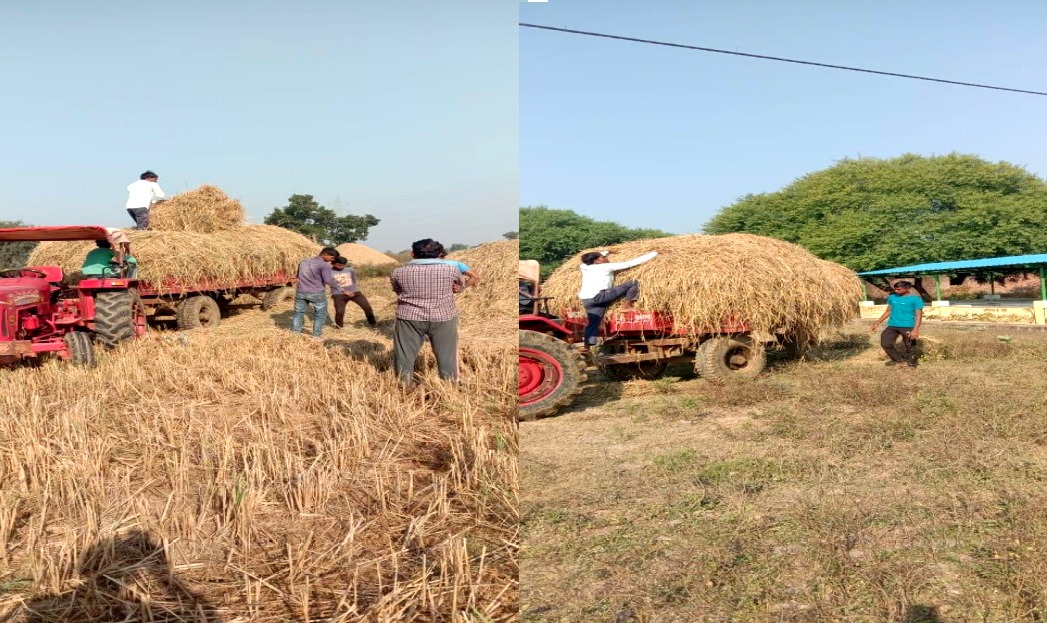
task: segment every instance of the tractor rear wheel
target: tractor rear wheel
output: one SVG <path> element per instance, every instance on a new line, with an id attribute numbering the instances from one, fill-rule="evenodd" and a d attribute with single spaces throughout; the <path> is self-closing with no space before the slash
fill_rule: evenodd
<path id="1" fill-rule="evenodd" d="M 96 365 L 96 360 L 92 341 L 88 333 L 75 331 L 66 334 L 63 338 L 64 343 L 70 355 L 71 362 L 75 365 L 90 367 Z"/>
<path id="2" fill-rule="evenodd" d="M 198 295 L 185 300 L 177 307 L 176 316 L 177 325 L 180 330 L 189 330 L 197 328 L 215 328 L 221 323 L 221 311 L 217 302 L 208 296 Z"/>
<path id="3" fill-rule="evenodd" d="M 95 332 L 100 343 L 108 348 L 113 348 L 123 341 L 132 338 L 145 332 L 145 309 L 140 297 L 135 290 L 116 290 L 96 293 L 95 302 Z"/>
<path id="4" fill-rule="evenodd" d="M 700 345 L 695 360 L 695 370 L 703 378 L 724 381 L 747 381 L 756 378 L 766 367 L 766 352 L 762 343 L 757 342 L 750 336 L 720 336 L 709 339 Z"/>
<path id="5" fill-rule="evenodd" d="M 522 421 L 530 421 L 553 413 L 572 402 L 575 396 L 581 392 L 582 384 L 586 379 L 585 363 L 580 354 L 573 350 L 568 343 L 548 335 L 532 331 L 519 330 L 519 373 L 518 418 Z"/>
<path id="6" fill-rule="evenodd" d="M 288 286 L 283 286 L 270 291 L 265 294 L 262 300 L 261 309 L 268 310 L 292 302 L 295 295 L 295 289 Z"/>

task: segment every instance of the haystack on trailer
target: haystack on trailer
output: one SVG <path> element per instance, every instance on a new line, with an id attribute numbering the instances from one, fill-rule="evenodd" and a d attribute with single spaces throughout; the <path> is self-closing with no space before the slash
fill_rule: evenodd
<path id="1" fill-rule="evenodd" d="M 136 289 L 149 316 L 155 319 L 174 319 L 182 330 L 218 326 L 236 298 L 248 293 L 258 301 L 240 301 L 242 305 L 260 305 L 264 310 L 293 299 L 294 269 L 300 260 L 315 254 L 317 244 L 298 234 L 278 227 L 249 225 L 211 233 L 176 231 L 128 231 L 132 252 L 139 262 Z M 83 277 L 78 270 L 86 254 L 94 247 L 93 243 L 54 243 L 41 243 L 30 255 L 29 263 L 64 266 L 68 284 L 74 284 Z M 105 228 L 97 228 L 100 240 L 105 238 Z"/>

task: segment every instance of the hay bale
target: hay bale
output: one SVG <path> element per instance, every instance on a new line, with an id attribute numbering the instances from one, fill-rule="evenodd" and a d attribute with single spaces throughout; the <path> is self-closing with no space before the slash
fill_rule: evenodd
<path id="1" fill-rule="evenodd" d="M 511 322 L 518 316 L 516 277 L 519 255 L 519 242 L 515 240 L 504 240 L 483 244 L 473 248 L 449 254 L 448 258 L 463 262 L 479 275 L 480 281 L 478 285 L 467 290 L 457 297 L 456 304 L 461 313 L 463 323 L 489 324 L 495 332 L 512 331 Z"/>
<path id="2" fill-rule="evenodd" d="M 337 251 L 351 262 L 355 267 L 368 266 L 379 266 L 399 264 L 399 262 L 387 255 L 365 245 L 357 243 L 344 243 L 336 247 Z"/>
<path id="3" fill-rule="evenodd" d="M 670 313 L 681 327 L 693 334 L 714 332 L 732 317 L 748 322 L 755 332 L 765 338 L 775 335 L 788 335 L 802 343 L 817 341 L 824 332 L 857 316 L 862 293 L 860 282 L 854 272 L 840 265 L 819 259 L 803 248 L 787 242 L 749 234 L 686 235 L 629 242 L 605 248 L 612 251 L 611 261 L 624 261 L 652 250 L 660 252 L 656 259 L 618 274 L 617 280 L 636 279 L 640 282 L 639 308 Z M 580 307 L 578 295 L 581 284 L 580 252 L 555 271 L 544 285 L 544 294 L 555 298 L 551 305 L 560 313 Z"/>
<path id="4" fill-rule="evenodd" d="M 166 292 L 187 288 L 197 288 L 202 282 L 225 288 L 233 287 L 238 281 L 266 279 L 281 271 L 293 277 L 299 262 L 318 253 L 319 245 L 301 235 L 280 227 L 265 225 L 247 225 L 213 234 L 178 231 L 128 231 L 132 253 L 139 262 L 139 278 L 153 288 Z M 42 242 L 30 255 L 27 265 L 59 265 L 65 271 L 68 283 L 78 283 L 83 277 L 79 270 L 87 253 L 96 246 L 92 241 Z"/>
<path id="5" fill-rule="evenodd" d="M 219 187 L 208 185 L 204 185 L 199 188 L 176 195 L 164 202 L 157 205 L 150 210 L 150 230 L 208 233 L 236 228 L 245 223 L 245 212 L 239 201 L 228 197 Z"/>

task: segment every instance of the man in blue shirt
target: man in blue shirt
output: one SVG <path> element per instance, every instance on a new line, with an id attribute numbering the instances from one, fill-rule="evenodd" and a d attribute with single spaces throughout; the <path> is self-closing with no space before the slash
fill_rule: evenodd
<path id="1" fill-rule="evenodd" d="M 892 286 L 893 292 L 887 296 L 887 310 L 871 325 L 870 332 L 874 332 L 883 321 L 887 319 L 887 326 L 881 334 L 881 346 L 891 360 L 885 365 L 892 366 L 902 364 L 912 367 L 916 367 L 916 362 L 912 355 L 912 345 L 918 337 L 922 322 L 924 302 L 919 295 L 911 293 L 912 283 L 907 281 L 899 281 Z M 901 351 L 895 347 L 899 337 L 903 338 Z"/>

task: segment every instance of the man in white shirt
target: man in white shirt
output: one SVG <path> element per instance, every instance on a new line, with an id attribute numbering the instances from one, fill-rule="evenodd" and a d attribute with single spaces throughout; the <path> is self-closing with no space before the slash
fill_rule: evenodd
<path id="1" fill-rule="evenodd" d="M 585 347 L 590 348 L 596 344 L 600 325 L 607 309 L 617 301 L 624 298 L 623 310 L 632 309 L 639 295 L 639 286 L 636 280 L 628 280 L 614 287 L 614 273 L 642 264 L 656 257 L 658 253 L 653 251 L 628 261 L 611 263 L 607 258 L 608 251 L 586 253 L 581 258 L 582 285 L 578 295 L 588 316 L 588 324 L 585 330 Z"/>
<path id="2" fill-rule="evenodd" d="M 140 174 L 140 180 L 131 184 L 127 187 L 128 197 L 125 207 L 136 224 L 136 229 L 143 230 L 148 229 L 149 221 L 149 210 L 154 201 L 159 202 L 164 200 L 165 194 L 157 182 L 159 176 L 150 170 Z"/>

